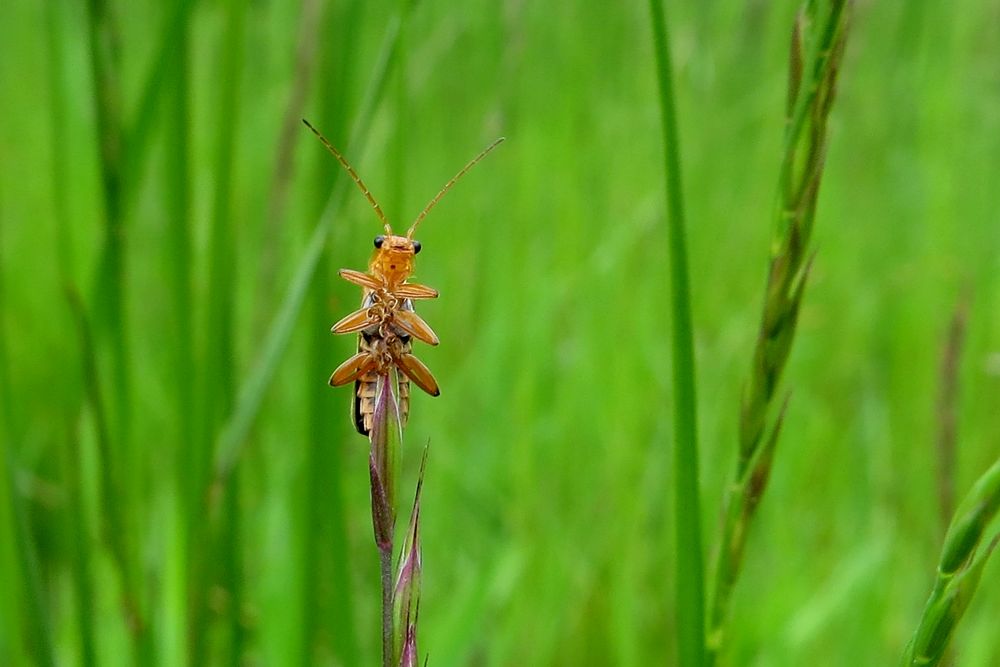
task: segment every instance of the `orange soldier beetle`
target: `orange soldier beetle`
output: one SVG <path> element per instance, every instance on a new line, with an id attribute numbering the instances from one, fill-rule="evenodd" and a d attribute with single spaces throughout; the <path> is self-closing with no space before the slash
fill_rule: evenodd
<path id="1" fill-rule="evenodd" d="M 356 429 L 363 435 L 368 435 L 372 427 L 377 380 L 380 375 L 387 376 L 393 367 L 399 369 L 398 384 L 399 413 L 404 425 L 409 413 L 409 381 L 434 397 L 440 394 L 438 384 L 428 367 L 412 354 L 412 337 L 435 347 L 440 341 L 431 328 L 414 310 L 412 301 L 439 297 L 436 289 L 420 284 L 407 282 L 413 272 L 414 256 L 421 251 L 421 244 L 412 235 L 420 223 L 450 188 L 476 164 L 505 140 L 501 136 L 469 162 L 440 190 L 415 219 L 404 237 L 395 235 L 380 206 L 349 163 L 326 138 L 303 118 L 304 124 L 313 132 L 346 170 L 362 192 L 383 224 L 385 234 L 374 238 L 375 249 L 368 264 L 368 273 L 349 269 L 340 269 L 339 276 L 363 289 L 361 308 L 338 321 L 330 330 L 336 334 L 358 333 L 358 352 L 344 362 L 334 371 L 329 380 L 330 386 L 339 386 L 355 381 L 352 414 Z"/>

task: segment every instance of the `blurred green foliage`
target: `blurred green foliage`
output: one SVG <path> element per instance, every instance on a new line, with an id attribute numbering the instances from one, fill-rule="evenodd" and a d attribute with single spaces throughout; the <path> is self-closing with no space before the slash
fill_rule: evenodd
<path id="1" fill-rule="evenodd" d="M 375 664 L 378 649 L 378 571 L 368 507 L 367 444 L 348 423 L 349 391 L 326 388 L 327 374 L 353 349 L 353 341 L 326 333 L 358 300 L 357 290 L 334 275 L 339 267 L 363 268 L 379 225 L 361 195 L 348 189 L 300 307 L 288 309 L 289 293 L 329 194 L 345 175 L 297 119 L 305 115 L 346 151 L 388 27 L 403 10 L 397 52 L 353 163 L 392 220 L 403 227 L 463 163 L 499 134 L 509 140 L 461 182 L 422 225 L 417 278 L 443 294 L 420 309 L 443 343 L 421 354 L 442 384 L 442 397 L 414 396 L 403 464 L 406 488 L 415 478 L 421 443 L 431 444 L 422 508 L 424 556 L 420 643 L 435 665 L 647 665 L 674 659 L 672 555 L 667 270 L 656 84 L 646 3 L 421 2 L 415 5 L 314 0 L 279 2 L 70 3 L 9 0 L 0 6 L 0 312 L 0 664 Z M 995 2 L 857 3 L 840 85 L 814 236 L 818 250 L 785 382 L 793 393 L 768 490 L 747 548 L 725 660 L 732 664 L 884 664 L 897 661 L 925 602 L 942 537 L 935 467 L 940 356 L 952 311 L 966 299 L 969 316 L 959 375 L 956 491 L 960 497 L 1000 451 L 1000 103 L 1000 23 Z M 788 41 L 797 2 L 673 2 L 670 15 L 692 272 L 705 542 L 712 549 L 723 482 L 734 464 L 738 407 L 762 299 L 782 131 Z M 291 329 L 229 476 L 213 476 L 218 444 L 283 312 Z M 956 640 L 960 664 L 996 664 L 997 565 L 990 562 Z M 116 119 L 122 138 L 120 203 L 109 206 L 98 132 L 103 119 Z M 94 53 L 112 69 L 118 92 L 95 82 Z M 117 207 L 122 232 L 111 243 L 108 222 Z"/>

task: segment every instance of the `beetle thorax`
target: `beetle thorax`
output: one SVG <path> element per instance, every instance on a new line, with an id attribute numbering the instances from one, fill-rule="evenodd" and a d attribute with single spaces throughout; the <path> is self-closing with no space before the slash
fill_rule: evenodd
<path id="1" fill-rule="evenodd" d="M 369 263 L 370 273 L 381 278 L 388 287 L 392 288 L 404 282 L 413 272 L 415 250 L 413 241 L 406 237 L 390 235 L 384 237 L 380 247 L 376 248 Z"/>

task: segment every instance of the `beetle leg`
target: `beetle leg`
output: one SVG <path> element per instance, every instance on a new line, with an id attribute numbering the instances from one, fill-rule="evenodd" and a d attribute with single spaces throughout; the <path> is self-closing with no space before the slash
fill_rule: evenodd
<path id="1" fill-rule="evenodd" d="M 369 318 L 369 307 L 364 307 L 348 315 L 340 320 L 331 328 L 331 332 L 337 334 L 342 334 L 360 331 L 369 327 L 377 323 Z"/>
<path id="2" fill-rule="evenodd" d="M 392 314 L 396 324 L 402 329 L 415 338 L 430 345 L 434 346 L 439 344 L 439 340 L 437 336 L 427 323 L 418 315 L 414 312 L 409 310 L 397 310 Z"/>
<path id="3" fill-rule="evenodd" d="M 339 386 L 355 380 L 376 366 L 376 359 L 369 352 L 366 351 L 355 354 L 344 362 L 334 371 L 329 380 L 330 386 Z"/>
<path id="4" fill-rule="evenodd" d="M 338 273 L 343 278 L 349 282 L 373 290 L 379 290 L 384 286 L 380 280 L 373 276 L 363 272 L 349 269 L 340 269 Z"/>
<path id="5" fill-rule="evenodd" d="M 431 299 L 436 298 L 440 295 L 437 290 L 428 286 L 412 283 L 403 283 L 396 288 L 392 293 L 397 297 L 413 299 L 417 300 L 422 299 Z"/>
<path id="6" fill-rule="evenodd" d="M 438 396 L 440 392 L 438 385 L 430 370 L 421 361 L 411 354 L 405 352 L 394 356 L 398 366 L 411 381 L 427 393 L 433 396 Z"/>

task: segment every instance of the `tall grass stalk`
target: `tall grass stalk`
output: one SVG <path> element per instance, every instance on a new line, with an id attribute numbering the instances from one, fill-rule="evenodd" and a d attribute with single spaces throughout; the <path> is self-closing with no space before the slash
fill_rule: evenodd
<path id="1" fill-rule="evenodd" d="M 322 0 L 304 0 L 301 5 L 293 81 L 282 118 L 274 166 L 270 183 L 267 210 L 256 287 L 258 305 L 253 322 L 263 322 L 271 307 L 274 293 L 273 285 L 278 262 L 278 240 L 282 234 L 289 190 L 294 172 L 293 160 L 301 134 L 301 120 L 311 86 L 314 70 L 319 69 L 322 77 L 326 79 L 328 70 L 323 65 L 332 65 L 329 55 L 334 49 L 323 48 L 321 58 L 316 58 L 320 31 L 330 30 L 333 34 L 339 27 L 324 18 L 323 14 L 337 14 L 333 8 L 324 9 Z M 356 23 L 348 30 L 341 30 L 341 37 L 332 41 L 341 46 L 346 42 L 353 45 Z M 324 193 L 327 185 L 325 181 L 316 194 Z M 324 127 L 331 127 L 326 118 L 321 118 Z M 342 137 L 336 136 L 337 141 L 342 141 Z"/>
<path id="2" fill-rule="evenodd" d="M 5 590 L 14 592 L 0 599 L 0 652 L 15 655 L 14 645 L 22 633 L 22 621 L 17 600 L 19 573 L 15 554 L 20 548 L 19 537 L 15 528 L 15 504 L 19 499 L 14 497 L 15 484 L 12 456 L 13 427 L 11 423 L 14 413 L 10 370 L 8 356 L 6 287 L 4 253 L 5 246 L 4 239 L 3 197 L 0 191 L 0 585 L 4 585 Z M 0 157 L 0 167 L 5 166 Z"/>
<path id="3" fill-rule="evenodd" d="M 32 542 L 24 543 L 16 522 L 18 513 L 14 504 L 22 499 L 14 497 L 15 488 L 14 461 L 10 450 L 8 430 L 4 428 L 0 432 L 3 436 L 0 446 L 0 584 L 8 594 L 0 598 L 0 655 L 17 656 L 19 660 L 24 652 L 24 638 L 32 635 L 39 636 L 37 629 L 29 627 L 31 618 L 37 618 L 32 609 L 21 602 L 32 595 L 32 605 L 42 599 L 26 589 L 22 552 Z"/>
<path id="4" fill-rule="evenodd" d="M 67 298 L 74 316 L 78 334 L 86 399 L 92 413 L 97 446 L 99 478 L 99 506 L 103 521 L 99 530 L 110 551 L 119 576 L 122 589 L 123 616 L 135 643 L 134 648 L 137 652 L 134 659 L 143 664 L 152 659 L 152 647 L 149 634 L 143 626 L 140 614 L 140 602 L 128 576 L 127 540 L 124 527 L 123 494 L 112 472 L 113 455 L 106 408 L 98 368 L 97 353 L 91 326 L 81 298 L 73 289 L 67 287 Z"/>
<path id="5" fill-rule="evenodd" d="M 827 145 L 826 124 L 835 94 L 837 77 L 846 36 L 847 0 L 834 0 L 828 4 L 808 1 L 799 15 L 792 34 L 787 105 L 787 119 L 775 217 L 775 229 L 762 316 L 748 382 L 742 397 L 738 436 L 738 457 L 735 473 L 724 494 L 723 516 L 710 593 L 708 633 L 706 639 L 710 665 L 715 662 L 724 644 L 728 606 L 739 574 L 750 523 L 766 486 L 784 414 L 784 404 L 780 409 L 775 405 L 776 391 L 794 339 L 797 319 L 809 271 L 808 250 Z"/>
<path id="6" fill-rule="evenodd" d="M 307 374 L 305 378 L 309 400 L 309 433 L 306 457 L 306 486 L 304 496 L 305 524 L 313 528 L 302 533 L 303 575 L 302 581 L 303 621 L 301 664 L 305 667 L 315 664 L 321 638 L 328 637 L 333 658 L 343 665 L 361 664 L 354 618 L 353 571 L 348 536 L 349 518 L 346 514 L 343 485 L 345 466 L 341 464 L 354 448 L 342 449 L 335 444 L 337 430 L 331 416 L 330 402 L 344 400 L 320 389 L 320 376 Z M 357 47 L 357 32 L 363 6 L 358 2 L 337 10 L 329 7 L 321 24 L 324 34 L 332 35 L 339 48 L 324 48 L 317 64 L 318 75 L 316 83 L 317 117 L 335 145 L 346 144 L 349 120 L 349 97 L 342 92 L 353 89 L 351 83 L 356 74 L 353 54 Z M 333 368 L 336 362 L 330 340 L 331 252 L 323 252 L 312 285 L 309 369 Z M 314 204 L 317 215 L 322 209 L 329 185 L 340 172 L 340 167 L 334 160 L 322 159 L 316 162 Z M 302 129 L 299 113 L 296 122 L 297 131 Z"/>
<path id="7" fill-rule="evenodd" d="M 324 13 L 335 13 L 331 7 L 325 9 L 322 0 L 303 0 L 300 12 L 294 71 L 289 97 L 282 118 L 274 168 L 269 188 L 268 209 L 265 223 L 270 229 L 264 236 L 270 238 L 279 232 L 277 228 L 284 216 L 289 186 L 293 172 L 292 165 L 296 147 L 301 134 L 300 120 L 310 89 L 314 72 L 319 62 L 326 62 L 326 58 L 318 60 L 316 56 L 320 30 L 332 25 L 322 19 Z M 261 271 L 266 278 L 270 272 Z"/>
<path id="8" fill-rule="evenodd" d="M 214 178 L 208 248 L 208 289 L 204 339 L 205 353 L 199 388 L 201 410 L 197 431 L 180 453 L 187 463 L 186 486 L 183 492 L 187 543 L 188 653 L 191 664 L 203 664 L 208 658 L 208 636 L 212 627 L 208 593 L 214 583 L 224 587 L 228 604 L 230 661 L 236 665 L 242 656 L 241 601 L 239 567 L 240 523 L 237 482 L 228 486 L 219 500 L 221 507 L 209 508 L 222 513 L 205 512 L 206 488 L 211 477 L 211 443 L 222 422 L 231 410 L 236 388 L 235 373 L 234 331 L 236 282 L 235 275 L 237 241 L 231 207 L 236 140 L 240 119 L 238 102 L 245 49 L 246 3 L 241 0 L 228 0 L 225 4 L 225 29 L 219 52 L 218 92 L 214 102 L 214 144 L 211 152 Z"/>
<path id="9" fill-rule="evenodd" d="M 239 126 L 238 85 L 245 47 L 245 4 L 239 0 L 228 0 L 225 41 L 221 48 L 221 83 L 214 121 L 216 129 L 213 159 L 216 186 L 212 198 L 212 212 L 209 242 L 209 284 L 206 341 L 207 354 L 202 393 L 205 404 L 201 437 L 205 446 L 199 448 L 201 452 L 211 452 L 209 444 L 221 422 L 231 412 L 236 388 L 233 341 L 234 335 L 234 305 L 231 296 L 236 285 L 234 270 L 237 242 L 231 208 L 236 140 L 236 132 Z M 199 467 L 196 477 L 197 488 L 191 488 L 192 501 L 199 502 L 203 497 L 208 471 Z M 209 461 L 205 453 L 200 458 L 207 468 Z"/>
<path id="10" fill-rule="evenodd" d="M 0 584 L 4 585 L 6 599 L 0 603 L 0 619 L 5 626 L 0 632 L 0 655 L 19 656 L 23 647 L 15 645 L 24 638 L 21 631 L 26 631 L 31 658 L 43 667 L 55 666 L 55 647 L 49 615 L 42 587 L 35 542 L 31 535 L 23 497 L 17 487 L 16 460 L 13 449 L 14 437 L 14 403 L 10 379 L 7 340 L 7 318 L 4 267 L 4 229 L 0 223 L 0 541 L 0 565 L 5 566 L 0 574 Z M 24 599 L 27 616 L 26 623 L 21 622 L 19 600 Z M 23 593 L 23 599 L 16 594 Z"/>
<path id="11" fill-rule="evenodd" d="M 189 157 L 190 143 L 188 53 L 189 44 L 188 31 L 182 28 L 175 38 L 171 73 L 171 83 L 168 98 L 169 106 L 164 116 L 167 123 L 166 179 L 167 273 L 167 288 L 172 298 L 173 346 L 174 397 L 179 431 L 179 442 L 185 445 L 178 448 L 177 470 L 189 470 L 190 447 L 195 438 L 194 353 L 192 314 L 193 309 L 192 276 L 191 203 Z M 178 475 L 179 480 L 187 475 Z"/>
<path id="12" fill-rule="evenodd" d="M 194 349 L 192 260 L 190 171 L 189 164 L 190 143 L 188 54 L 189 40 L 186 24 L 176 26 L 168 73 L 166 108 L 163 116 L 166 127 L 165 202 L 167 251 L 166 286 L 171 297 L 171 336 L 175 342 L 171 349 L 173 355 L 170 360 L 177 442 L 172 461 L 176 497 L 180 502 L 180 514 L 185 524 L 194 513 L 190 505 L 190 481 L 196 472 L 196 457 L 199 451 L 196 441 L 196 385 Z M 189 544 L 189 536 L 185 535 L 184 544 Z"/>
<path id="13" fill-rule="evenodd" d="M 123 133 L 125 151 L 123 172 L 132 183 L 140 183 L 155 136 L 154 125 L 165 107 L 171 103 L 165 98 L 171 94 L 170 73 L 176 62 L 176 47 L 187 32 L 194 0 L 178 0 L 170 4 L 170 14 L 160 38 L 150 70 L 144 80 L 139 99 Z M 139 191 L 138 187 L 128 187 L 122 194 L 122 209 L 125 216 L 131 211 Z"/>
<path id="14" fill-rule="evenodd" d="M 410 102 L 408 92 L 410 81 L 407 63 L 409 56 L 407 22 L 407 14 L 402 11 L 403 21 L 400 31 L 400 43 L 394 77 L 392 96 L 393 100 L 393 114 L 392 141 L 393 149 L 389 157 L 388 171 L 389 177 L 388 201 L 390 206 L 401 212 L 405 209 L 406 184 L 407 176 L 406 166 L 408 153 L 408 130 L 410 123 Z M 399 8 L 403 11 L 410 0 L 396 0 Z M 390 211 L 390 219 L 395 218 Z"/>
<path id="15" fill-rule="evenodd" d="M 84 510 L 84 488 L 85 480 L 82 472 L 84 464 L 81 440 L 76 429 L 76 424 L 67 424 L 66 445 L 63 452 L 62 471 L 66 496 L 69 500 L 65 506 L 63 528 L 71 562 L 72 580 L 80 642 L 79 649 L 79 664 L 85 667 L 97 665 L 95 610 L 95 588 L 92 567 L 93 562 L 90 535 L 90 524 Z"/>
<path id="16" fill-rule="evenodd" d="M 247 596 L 244 584 L 243 530 L 244 514 L 241 502 L 241 471 L 236 471 L 234 478 L 226 488 L 224 501 L 225 505 L 224 513 L 226 520 L 220 531 L 216 549 L 219 567 L 217 579 L 226 594 L 226 608 L 227 614 L 225 632 L 227 652 L 223 659 L 230 667 L 240 667 L 245 664 L 245 646 L 248 634 L 244 619 L 244 607 Z"/>
<path id="17" fill-rule="evenodd" d="M 47 41 L 48 81 L 51 92 L 50 110 L 52 135 L 51 144 L 51 177 L 54 185 L 53 194 L 54 215 L 57 230 L 56 249 L 57 267 L 62 285 L 68 285 L 73 281 L 75 273 L 75 258 L 68 218 L 70 208 L 66 191 L 68 180 L 67 158 L 65 154 L 66 136 L 67 95 L 64 81 L 65 43 L 63 7 L 57 3 L 48 3 L 45 10 Z"/>
<path id="18" fill-rule="evenodd" d="M 664 146 L 668 232 L 671 284 L 674 413 L 674 514 L 676 537 L 676 606 L 679 664 L 697 666 L 704 663 L 704 583 L 699 490 L 695 372 L 693 350 L 693 331 L 691 313 L 680 154 L 672 79 L 669 34 L 662 0 L 650 0 Z"/>
<path id="19" fill-rule="evenodd" d="M 109 415 L 104 442 L 106 446 L 102 462 L 106 479 L 102 489 L 106 506 L 114 510 L 114 518 L 109 520 L 113 561 L 120 570 L 126 607 L 126 621 L 131 635 L 138 664 L 153 664 L 154 645 L 143 607 L 138 545 L 144 481 L 141 453 L 131 442 L 131 406 L 130 351 L 126 305 L 126 230 L 124 208 L 126 181 L 124 170 L 123 101 L 120 79 L 120 34 L 115 16 L 107 0 L 88 0 L 87 7 L 91 75 L 100 158 L 99 163 L 104 209 L 104 242 L 99 270 L 92 297 L 94 326 L 97 336 L 92 342 L 107 350 L 107 371 L 97 370 L 101 357 L 95 353 L 93 378 L 105 382 L 111 401 L 105 407 Z M 90 327 L 81 309 L 77 319 Z"/>
<path id="20" fill-rule="evenodd" d="M 0 515 L 0 519 L 6 518 L 10 525 L 5 532 L 9 533 L 17 552 L 16 556 L 21 577 L 17 585 L 7 589 L 9 597 L 11 589 L 24 591 L 29 623 L 29 638 L 27 644 L 32 659 L 44 667 L 56 666 L 55 651 L 56 647 L 41 582 L 38 559 L 30 531 L 23 500 L 16 486 L 14 458 L 7 444 L 0 445 L 0 464 L 3 468 L 0 472 L 0 501 L 8 505 L 10 509 L 8 518 Z M 12 644 L 24 638 L 15 634 L 8 639 Z M 12 648 L 11 655 L 17 655 L 21 650 Z M 11 623 L 10 628 L 15 629 L 17 624 Z"/>
<path id="21" fill-rule="evenodd" d="M 106 332 L 111 360 L 111 376 L 108 383 L 112 399 L 113 417 L 112 434 L 123 464 L 131 462 L 129 454 L 130 388 L 128 367 L 129 355 L 125 302 L 125 223 L 122 206 L 124 187 L 123 163 L 122 100 L 119 78 L 119 49 L 120 36 L 115 19 L 106 0 L 88 0 L 87 9 L 91 70 L 100 159 L 100 169 L 105 217 L 104 238 L 100 270 L 94 293 L 95 319 L 101 333 Z"/>
<path id="22" fill-rule="evenodd" d="M 301 534 L 301 550 L 303 558 L 302 613 L 303 622 L 300 665 L 307 667 L 315 664 L 320 637 L 327 635 L 333 644 L 329 648 L 340 664 L 358 664 L 360 660 L 355 638 L 349 546 L 342 485 L 343 455 L 335 436 L 337 431 L 331 418 L 330 400 L 338 398 L 323 390 L 319 375 L 307 374 L 309 437 L 304 473 L 306 480 L 303 496 L 303 522 L 311 528 Z M 329 329 L 330 262 L 328 253 L 323 253 L 310 297 L 312 329 L 309 345 L 310 368 L 321 369 L 333 367 Z M 335 599 L 332 605 L 324 605 L 327 591 L 332 591 Z M 329 571 L 329 584 L 322 579 Z"/>
<path id="23" fill-rule="evenodd" d="M 954 514 L 944 541 L 935 582 L 915 632 L 904 653 L 901 664 L 907 666 L 933 666 L 939 664 L 946 653 L 955 628 L 964 614 L 975 592 L 985 564 L 1000 540 L 999 531 L 983 547 L 984 535 L 1000 509 L 1000 458 L 974 485 Z"/>
<path id="24" fill-rule="evenodd" d="M 77 396 L 78 408 L 65 418 L 65 435 L 61 455 L 60 477 L 64 486 L 66 499 L 63 504 L 62 525 L 71 568 L 77 626 L 79 634 L 79 663 L 85 667 L 96 665 L 95 591 L 90 538 L 91 525 L 84 510 L 84 492 L 83 459 L 79 426 L 84 397 L 81 391 Z M 69 219 L 70 205 L 66 191 L 69 171 L 65 154 L 66 140 L 67 95 L 65 80 L 66 47 L 64 7 L 57 3 L 48 3 L 45 10 L 48 80 L 51 93 L 51 125 L 52 129 L 51 154 L 54 218 L 57 231 L 56 260 L 60 282 L 65 288 L 75 290 L 75 253 Z"/>

